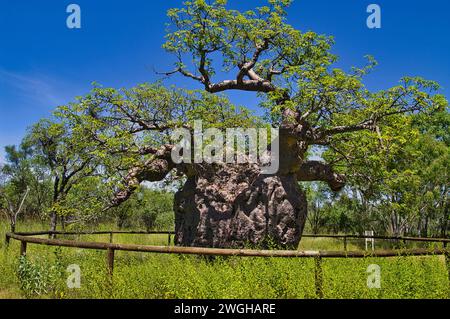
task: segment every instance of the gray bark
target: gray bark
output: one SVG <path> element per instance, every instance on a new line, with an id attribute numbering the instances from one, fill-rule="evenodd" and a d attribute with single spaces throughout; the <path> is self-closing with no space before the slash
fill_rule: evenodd
<path id="1" fill-rule="evenodd" d="M 206 169 L 196 176 L 189 177 L 183 188 L 176 194 L 174 206 L 176 227 L 175 244 L 186 246 L 223 247 L 242 247 L 250 245 L 256 245 L 260 247 L 267 247 L 274 244 L 280 248 L 296 248 L 300 240 L 307 214 L 307 207 L 305 194 L 298 186 L 297 179 L 294 174 L 283 176 L 270 176 L 260 174 L 258 168 L 233 165 L 218 167 Z"/>

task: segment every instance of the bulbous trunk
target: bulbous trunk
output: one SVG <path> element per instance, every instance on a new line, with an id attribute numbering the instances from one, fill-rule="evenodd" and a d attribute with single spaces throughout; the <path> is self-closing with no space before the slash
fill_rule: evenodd
<path id="1" fill-rule="evenodd" d="M 260 247 L 266 247 L 274 245 L 280 248 L 297 248 L 305 224 L 307 213 L 307 205 L 305 193 L 299 188 L 295 174 L 277 175 L 262 175 L 257 166 L 230 164 L 204 166 L 195 175 L 188 178 L 183 188 L 176 194 L 174 205 L 176 229 L 175 244 L 186 246 L 221 247 L 244 247 L 250 245 L 256 245 Z"/>

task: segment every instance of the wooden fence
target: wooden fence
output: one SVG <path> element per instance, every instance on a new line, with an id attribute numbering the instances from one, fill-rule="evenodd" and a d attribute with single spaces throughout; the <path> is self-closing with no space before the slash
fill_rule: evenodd
<path id="1" fill-rule="evenodd" d="M 344 251 L 302 250 L 266 250 L 244 249 L 232 249 L 171 246 L 171 238 L 174 232 L 166 231 L 153 232 L 133 231 L 109 231 L 87 232 L 61 232 L 39 231 L 41 232 L 15 233 L 6 233 L 6 244 L 9 245 L 11 238 L 20 241 L 20 256 L 26 255 L 27 244 L 35 244 L 53 246 L 100 250 L 107 250 L 107 258 L 108 274 L 113 275 L 115 251 L 123 251 L 174 254 L 184 254 L 210 256 L 268 257 L 293 258 L 315 258 L 315 281 L 316 293 L 319 298 L 323 297 L 323 283 L 322 258 L 356 258 L 379 257 L 415 256 L 438 255 L 445 255 L 450 281 L 450 251 L 447 247 L 450 239 L 444 238 L 393 237 L 383 236 L 334 235 L 316 235 L 306 234 L 302 237 L 325 238 L 339 238 L 344 240 Z M 442 243 L 443 248 L 436 248 L 428 249 L 424 248 L 368 251 L 347 251 L 347 239 L 366 239 L 368 238 L 391 240 L 396 241 L 435 242 Z M 168 246 L 157 246 L 113 243 L 113 234 L 168 234 Z M 110 242 L 90 242 L 56 239 L 54 238 L 59 235 L 101 235 L 109 234 Z M 33 236 L 49 235 L 49 238 L 37 238 Z"/>

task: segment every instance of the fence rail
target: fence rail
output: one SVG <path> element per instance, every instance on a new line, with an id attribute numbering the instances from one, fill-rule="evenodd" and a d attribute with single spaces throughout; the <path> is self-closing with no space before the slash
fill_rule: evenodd
<path id="1" fill-rule="evenodd" d="M 426 237 L 419 237 L 397 236 L 373 236 L 361 235 L 345 234 L 341 235 L 329 234 L 303 234 L 302 237 L 309 238 L 326 238 L 349 239 L 376 239 L 385 240 L 404 241 L 427 242 L 440 242 L 444 244 L 450 243 L 450 238 Z M 86 231 L 80 232 L 47 231 L 46 231 L 40 231 L 36 232 L 15 232 L 14 234 L 25 236 L 52 235 L 84 235 L 129 234 L 150 234 L 172 235 L 176 235 L 174 231 L 94 231 L 90 232 Z"/>
<path id="2" fill-rule="evenodd" d="M 386 250 L 368 251 L 327 251 L 319 250 L 315 251 L 311 250 L 266 250 L 244 249 L 232 249 L 214 248 L 192 247 L 164 246 L 158 246 L 112 243 L 86 242 L 69 240 L 51 239 L 37 238 L 32 235 L 23 235 L 23 233 L 8 233 L 6 236 L 22 242 L 45 245 L 67 247 L 73 247 L 87 249 L 106 250 L 110 249 L 114 250 L 176 254 L 187 254 L 217 256 L 265 257 L 317 257 L 338 258 L 351 257 L 355 258 L 374 257 L 386 257 L 403 256 L 440 254 L 444 254 L 450 250 L 445 248 L 426 249 L 424 248 L 410 249 Z M 56 232 L 39 232 L 39 235 L 53 234 Z M 155 234 L 153 232 L 145 234 Z M 63 234 L 61 231 L 57 234 Z M 107 234 L 108 232 L 102 233 L 100 234 Z"/>
<path id="3" fill-rule="evenodd" d="M 303 235 L 303 237 L 344 238 L 344 251 L 304 250 L 266 250 L 244 249 L 234 249 L 170 246 L 170 239 L 174 232 L 166 231 L 153 232 L 133 231 L 110 231 L 88 232 L 74 232 L 42 231 L 38 232 L 18 233 L 6 233 L 6 242 L 8 246 L 11 238 L 20 242 L 20 255 L 25 257 L 28 243 L 32 244 L 100 250 L 107 250 L 107 260 L 108 272 L 111 277 L 113 274 L 115 251 L 123 251 L 157 253 L 170 254 L 184 254 L 210 256 L 268 257 L 297 258 L 315 258 L 315 279 L 316 293 L 319 298 L 323 298 L 322 262 L 322 258 L 356 258 L 379 257 L 415 256 L 438 255 L 444 255 L 446 259 L 446 263 L 450 278 L 450 250 L 446 246 L 450 239 L 444 238 L 391 237 L 383 236 L 334 235 Z M 365 251 L 346 251 L 346 240 L 350 238 L 369 238 L 410 241 L 433 242 L 442 242 L 444 247 L 429 249 L 424 248 L 406 249 Z M 167 234 L 169 246 L 157 246 L 113 243 L 112 238 L 113 234 Z M 60 235 L 101 235 L 104 234 L 110 234 L 110 242 L 89 242 L 48 238 L 37 238 L 33 236 L 47 235 L 51 236 Z"/>

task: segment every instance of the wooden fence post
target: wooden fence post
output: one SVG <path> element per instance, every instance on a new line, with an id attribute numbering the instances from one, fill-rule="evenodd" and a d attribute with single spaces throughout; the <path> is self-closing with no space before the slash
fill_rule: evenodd
<path id="1" fill-rule="evenodd" d="M 172 245 L 171 244 L 171 233 L 168 233 L 168 246 Z"/>
<path id="2" fill-rule="evenodd" d="M 448 272 L 448 276 L 449 284 L 450 286 L 450 252 L 447 251 L 444 255 L 445 255 L 445 259 L 446 265 Z"/>
<path id="3" fill-rule="evenodd" d="M 347 236 L 345 236 L 343 237 L 344 241 L 344 251 L 347 251 Z"/>
<path id="4" fill-rule="evenodd" d="M 315 257 L 314 256 L 315 264 L 315 282 L 316 296 L 321 299 L 324 297 L 323 290 L 323 275 L 322 262 L 322 258 L 319 256 Z"/>
<path id="5" fill-rule="evenodd" d="M 20 256 L 25 256 L 26 254 L 27 246 L 27 242 L 23 241 L 21 241 L 20 254 Z"/>
<path id="6" fill-rule="evenodd" d="M 114 249 L 110 248 L 108 248 L 107 251 L 107 262 L 109 274 L 111 276 L 113 275 L 114 265 L 114 253 L 115 253 Z"/>
<path id="7" fill-rule="evenodd" d="M 10 242 L 10 238 L 8 234 L 6 234 L 5 237 L 5 246 L 8 247 L 9 247 Z"/>
<path id="8" fill-rule="evenodd" d="M 109 241 L 111 243 L 113 243 L 113 232 L 110 232 Z"/>

